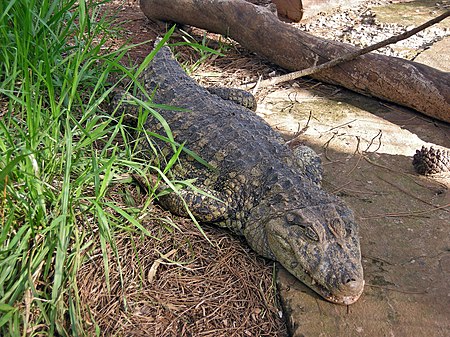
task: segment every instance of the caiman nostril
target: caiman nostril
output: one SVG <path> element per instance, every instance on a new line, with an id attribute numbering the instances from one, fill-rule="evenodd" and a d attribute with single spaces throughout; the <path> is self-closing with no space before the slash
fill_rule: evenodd
<path id="1" fill-rule="evenodd" d="M 362 287 L 364 287 L 364 281 L 358 281 L 354 279 L 349 279 L 345 284 L 345 288 L 346 288 L 351 292 L 360 292 Z"/>
<path id="2" fill-rule="evenodd" d="M 353 278 L 347 278 L 343 283 L 341 287 L 341 291 L 345 293 L 350 293 L 359 292 L 364 283 Z"/>

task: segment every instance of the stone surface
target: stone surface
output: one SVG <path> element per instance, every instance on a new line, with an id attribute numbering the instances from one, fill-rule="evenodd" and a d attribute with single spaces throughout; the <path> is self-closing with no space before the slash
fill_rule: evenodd
<path id="1" fill-rule="evenodd" d="M 320 12 L 326 13 L 334 10 L 337 8 L 350 8 L 355 6 L 365 1 L 366 0 L 302 0 L 303 10 L 303 19 L 307 20 L 315 15 Z"/>
<path id="2" fill-rule="evenodd" d="M 412 168 L 412 155 L 423 145 L 450 148 L 450 125 L 433 120 L 408 109 L 355 94 L 335 86 L 306 82 L 299 83 L 271 93 L 260 102 L 257 112 L 289 139 L 299 130 L 303 130 L 300 139 L 321 155 L 324 166 L 324 188 L 337 193 L 354 211 L 359 222 L 366 284 L 365 291 L 359 301 L 348 307 L 327 303 L 280 268 L 277 279 L 282 304 L 293 336 L 355 336 L 377 337 L 381 336 L 436 337 L 450 336 L 450 179 L 448 175 L 425 177 L 417 175 Z M 408 26 L 417 25 L 429 19 L 445 9 L 441 3 L 424 0 L 372 8 L 379 27 Z M 449 36 L 432 43 L 413 55 L 417 61 L 449 72 Z M 448 35 L 449 20 L 445 20 L 437 28 Z"/>
<path id="3" fill-rule="evenodd" d="M 360 233 L 366 284 L 365 291 L 359 301 L 348 308 L 327 303 L 283 271 L 279 271 L 278 280 L 280 294 L 294 336 L 448 336 L 450 331 L 450 221 L 450 182 L 448 177 L 428 178 L 415 174 L 411 162 L 415 150 L 424 144 L 450 148 L 450 125 L 430 120 L 414 112 L 353 94 L 347 91 L 321 85 L 314 90 L 299 87 L 269 94 L 258 110 L 278 131 L 290 136 L 309 122 L 309 126 L 301 137 L 306 144 L 314 148 L 322 157 L 325 169 L 324 188 L 338 194 L 353 209 L 360 224 Z"/>
<path id="4" fill-rule="evenodd" d="M 435 43 L 428 49 L 423 52 L 415 58 L 415 61 L 421 63 L 428 65 L 446 72 L 450 72 L 450 38 L 448 37 L 444 39 Z"/>

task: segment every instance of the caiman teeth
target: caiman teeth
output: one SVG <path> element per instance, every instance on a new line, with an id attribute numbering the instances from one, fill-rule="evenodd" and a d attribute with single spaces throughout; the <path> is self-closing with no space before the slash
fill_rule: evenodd
<path id="1" fill-rule="evenodd" d="M 363 279 L 361 289 L 358 294 L 353 295 L 339 296 L 330 294 L 328 291 L 329 295 L 330 296 L 324 296 L 325 299 L 333 303 L 338 304 L 345 305 L 349 305 L 355 303 L 359 298 L 363 292 L 364 288 L 365 281 Z"/>
<path id="2" fill-rule="evenodd" d="M 359 298 L 363 292 L 364 288 L 365 281 L 363 279 L 361 290 L 357 294 L 353 295 L 348 295 L 340 296 L 332 293 L 332 292 L 312 278 L 312 276 L 305 271 L 304 275 L 308 277 L 308 283 L 304 283 L 316 292 L 326 300 L 335 304 L 345 305 L 349 305 L 355 303 Z"/>

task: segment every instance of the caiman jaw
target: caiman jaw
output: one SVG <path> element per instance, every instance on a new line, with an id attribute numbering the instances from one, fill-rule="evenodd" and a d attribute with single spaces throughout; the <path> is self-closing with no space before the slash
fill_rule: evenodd
<path id="1" fill-rule="evenodd" d="M 353 280 L 344 285 L 342 291 L 338 290 L 333 293 L 325 287 L 317 282 L 307 273 L 304 270 L 301 276 L 298 269 L 294 271 L 288 270 L 293 274 L 303 283 L 312 290 L 314 291 L 326 300 L 335 304 L 344 305 L 349 305 L 355 303 L 359 298 L 363 292 L 364 288 L 365 281 L 363 279 L 356 281 Z"/>
<path id="2" fill-rule="evenodd" d="M 311 289 L 319 293 L 322 297 L 328 301 L 336 304 L 345 305 L 349 305 L 355 303 L 359 299 L 364 289 L 365 280 L 359 281 L 361 282 L 355 281 L 350 281 L 355 283 L 352 287 L 355 291 L 351 294 L 334 294 L 330 293 L 327 289 L 318 284 L 314 284 L 310 285 Z"/>

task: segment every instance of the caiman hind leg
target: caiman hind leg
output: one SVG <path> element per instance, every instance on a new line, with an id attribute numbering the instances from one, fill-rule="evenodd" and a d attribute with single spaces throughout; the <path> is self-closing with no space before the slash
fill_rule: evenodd
<path id="1" fill-rule="evenodd" d="M 214 223 L 219 225 L 227 220 L 229 214 L 229 210 L 225 202 L 221 200 L 218 192 L 214 191 L 209 191 L 203 188 L 201 192 L 193 190 L 189 188 L 178 190 L 177 192 L 166 190 L 168 189 L 164 187 L 157 190 L 159 195 L 157 199 L 161 206 L 172 213 L 185 217 L 190 217 L 190 213 L 200 222 Z"/>

